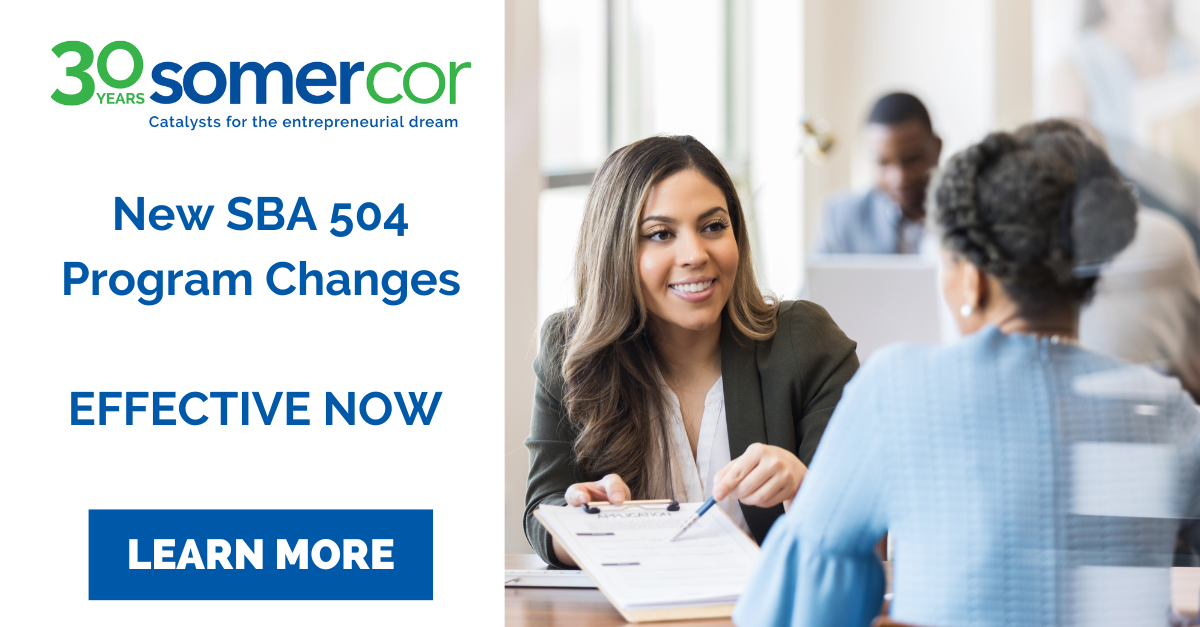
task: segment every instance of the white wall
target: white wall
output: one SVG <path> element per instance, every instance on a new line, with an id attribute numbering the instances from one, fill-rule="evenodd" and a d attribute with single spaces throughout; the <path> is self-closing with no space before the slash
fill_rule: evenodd
<path id="1" fill-rule="evenodd" d="M 803 190 L 802 135 L 799 124 L 803 111 L 803 0 L 771 0 L 750 4 L 751 33 L 749 64 L 749 198 L 743 198 L 744 204 L 753 209 L 757 236 L 754 252 L 761 287 L 783 298 L 795 299 L 802 281 L 803 249 L 798 244 L 804 240 L 803 213 L 797 209 L 802 206 Z"/>
<path id="2" fill-rule="evenodd" d="M 861 121 L 872 102 L 885 92 L 901 90 L 912 92 L 926 102 L 937 131 L 943 139 L 947 156 L 982 136 L 991 128 L 994 112 L 992 3 L 985 0 L 857 0 L 849 98 L 850 111 L 860 123 L 847 127 L 847 147 L 860 147 Z M 859 149 L 858 158 L 854 159 L 851 180 L 855 186 L 870 185 L 871 175 L 868 161 Z"/>
<path id="3" fill-rule="evenodd" d="M 537 216 L 538 196 L 543 184 L 539 160 L 539 61 L 538 0 L 505 0 L 505 219 L 505 285 L 503 309 L 496 307 L 496 315 L 503 311 L 505 326 L 505 382 L 504 386 L 505 446 L 505 553 L 532 553 L 524 536 L 522 525 L 528 458 L 523 442 L 529 431 L 534 380 L 531 365 L 536 350 L 537 306 Z M 479 468 L 485 482 L 490 469 Z M 453 463 L 470 463 L 470 460 L 458 460 Z"/>
<path id="4" fill-rule="evenodd" d="M 999 126 L 1009 127 L 1029 120 L 1032 112 L 1030 0 L 809 0 L 805 6 L 805 103 L 812 115 L 832 122 L 841 143 L 826 164 L 806 166 L 806 242 L 815 242 L 824 198 L 834 190 L 848 186 L 863 187 L 870 185 L 872 172 L 861 143 L 862 123 L 876 97 L 895 90 L 909 91 L 920 97 L 929 109 L 937 132 L 945 142 L 943 160 Z"/>

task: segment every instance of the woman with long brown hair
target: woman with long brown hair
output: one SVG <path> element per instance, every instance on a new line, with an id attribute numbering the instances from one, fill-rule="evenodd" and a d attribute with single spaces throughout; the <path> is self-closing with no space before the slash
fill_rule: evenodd
<path id="1" fill-rule="evenodd" d="M 589 193 L 575 257 L 576 306 L 551 316 L 542 327 L 540 352 L 534 364 L 537 381 L 529 447 L 530 466 L 524 528 L 532 547 L 547 561 L 560 566 L 573 564 L 533 515 L 538 506 L 653 498 L 701 501 L 712 495 L 735 522 L 760 542 L 798 488 L 841 391 L 858 367 L 854 346 L 821 308 L 804 300 L 779 303 L 763 296 L 756 283 L 745 218 L 730 177 L 712 153 L 691 136 L 647 138 L 615 151 L 598 171 Z"/>

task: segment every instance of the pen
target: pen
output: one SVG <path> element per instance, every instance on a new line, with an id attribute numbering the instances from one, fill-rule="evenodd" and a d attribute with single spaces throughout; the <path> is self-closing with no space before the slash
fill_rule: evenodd
<path id="1" fill-rule="evenodd" d="M 673 542 L 681 535 L 716 503 L 715 498 L 710 496 L 704 504 L 692 515 L 684 523 L 671 537 L 669 541 Z"/>

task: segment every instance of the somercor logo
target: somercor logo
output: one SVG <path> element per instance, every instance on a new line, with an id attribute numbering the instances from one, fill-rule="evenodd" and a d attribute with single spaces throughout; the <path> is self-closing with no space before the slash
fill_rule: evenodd
<path id="1" fill-rule="evenodd" d="M 151 81 L 164 90 L 151 93 L 148 99 L 159 104 L 172 104 L 184 98 L 199 104 L 212 104 L 222 99 L 228 90 L 228 104 L 242 104 L 242 76 L 248 72 L 254 76 L 254 104 L 267 104 L 267 78 L 272 72 L 280 75 L 281 104 L 293 104 L 293 93 L 306 103 L 321 104 L 332 101 L 335 96 L 328 88 L 338 87 L 338 104 L 351 104 L 351 79 L 365 70 L 364 62 L 340 62 L 336 72 L 331 65 L 320 62 L 307 63 L 294 73 L 286 63 L 230 62 L 228 76 L 221 66 L 205 61 L 194 63 L 185 70 L 181 64 L 165 61 L 156 64 L 151 71 Z M 109 104 L 144 104 L 144 93 L 96 93 L 96 81 L 88 72 L 94 62 L 101 81 L 114 90 L 126 89 L 137 83 L 144 70 L 143 58 L 137 47 L 126 41 L 114 41 L 105 46 L 96 58 L 90 45 L 79 41 L 64 41 L 53 47 L 52 51 L 60 58 L 71 52 L 78 54 L 79 62 L 65 69 L 66 75 L 80 81 L 80 90 L 71 94 L 58 89 L 51 96 L 55 102 L 71 106 L 83 104 L 96 96 L 99 102 Z M 457 80 L 460 72 L 471 67 L 471 63 L 450 62 L 446 71 L 434 63 L 420 62 L 409 65 L 407 70 L 395 63 L 385 61 L 377 64 L 365 73 L 366 88 L 372 99 L 383 104 L 393 104 L 405 98 L 417 104 L 432 104 L 447 94 L 450 105 L 457 103 Z M 132 56 L 133 64 L 129 76 L 118 79 L 109 73 L 109 57 L 120 49 Z M 381 94 L 376 83 L 377 76 L 385 69 L 401 76 L 401 88 L 393 95 Z M 424 73 L 419 79 L 423 87 L 431 87 L 435 76 L 437 88 L 422 94 L 415 93 L 413 75 L 422 69 Z M 195 80 L 203 72 L 212 76 L 211 91 L 202 94 Z"/>

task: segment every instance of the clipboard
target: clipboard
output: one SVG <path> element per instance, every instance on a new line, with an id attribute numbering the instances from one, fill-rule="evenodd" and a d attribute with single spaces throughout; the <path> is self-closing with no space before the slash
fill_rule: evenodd
<path id="1" fill-rule="evenodd" d="M 627 501 L 621 504 L 613 504 L 607 501 L 592 501 L 583 505 L 582 508 L 586 513 L 593 514 L 597 514 L 603 511 L 618 511 L 629 509 L 637 508 L 649 510 L 656 509 L 664 509 L 667 511 L 679 511 L 680 507 L 678 501 L 671 499 L 660 499 L 656 500 L 643 500 Z"/>
<path id="2" fill-rule="evenodd" d="M 585 560 L 581 560 L 571 548 L 572 544 L 550 523 L 540 509 L 534 511 L 535 516 L 543 526 L 558 542 L 577 564 L 587 573 L 600 591 L 625 620 L 632 623 L 711 618 L 727 618 L 732 616 L 734 603 L 642 609 L 625 607 L 619 601 L 615 592 L 603 583 L 604 579 L 592 571 Z M 617 505 L 604 501 L 586 503 L 582 509 L 587 515 L 605 512 L 637 510 L 678 512 L 681 508 L 680 504 L 672 500 L 653 500 L 649 501 L 630 501 Z M 723 518 L 738 534 L 745 541 L 757 549 L 757 545 L 736 526 L 720 508 L 713 508 L 705 517 L 714 516 Z M 691 504 L 693 510 L 698 504 Z"/>

